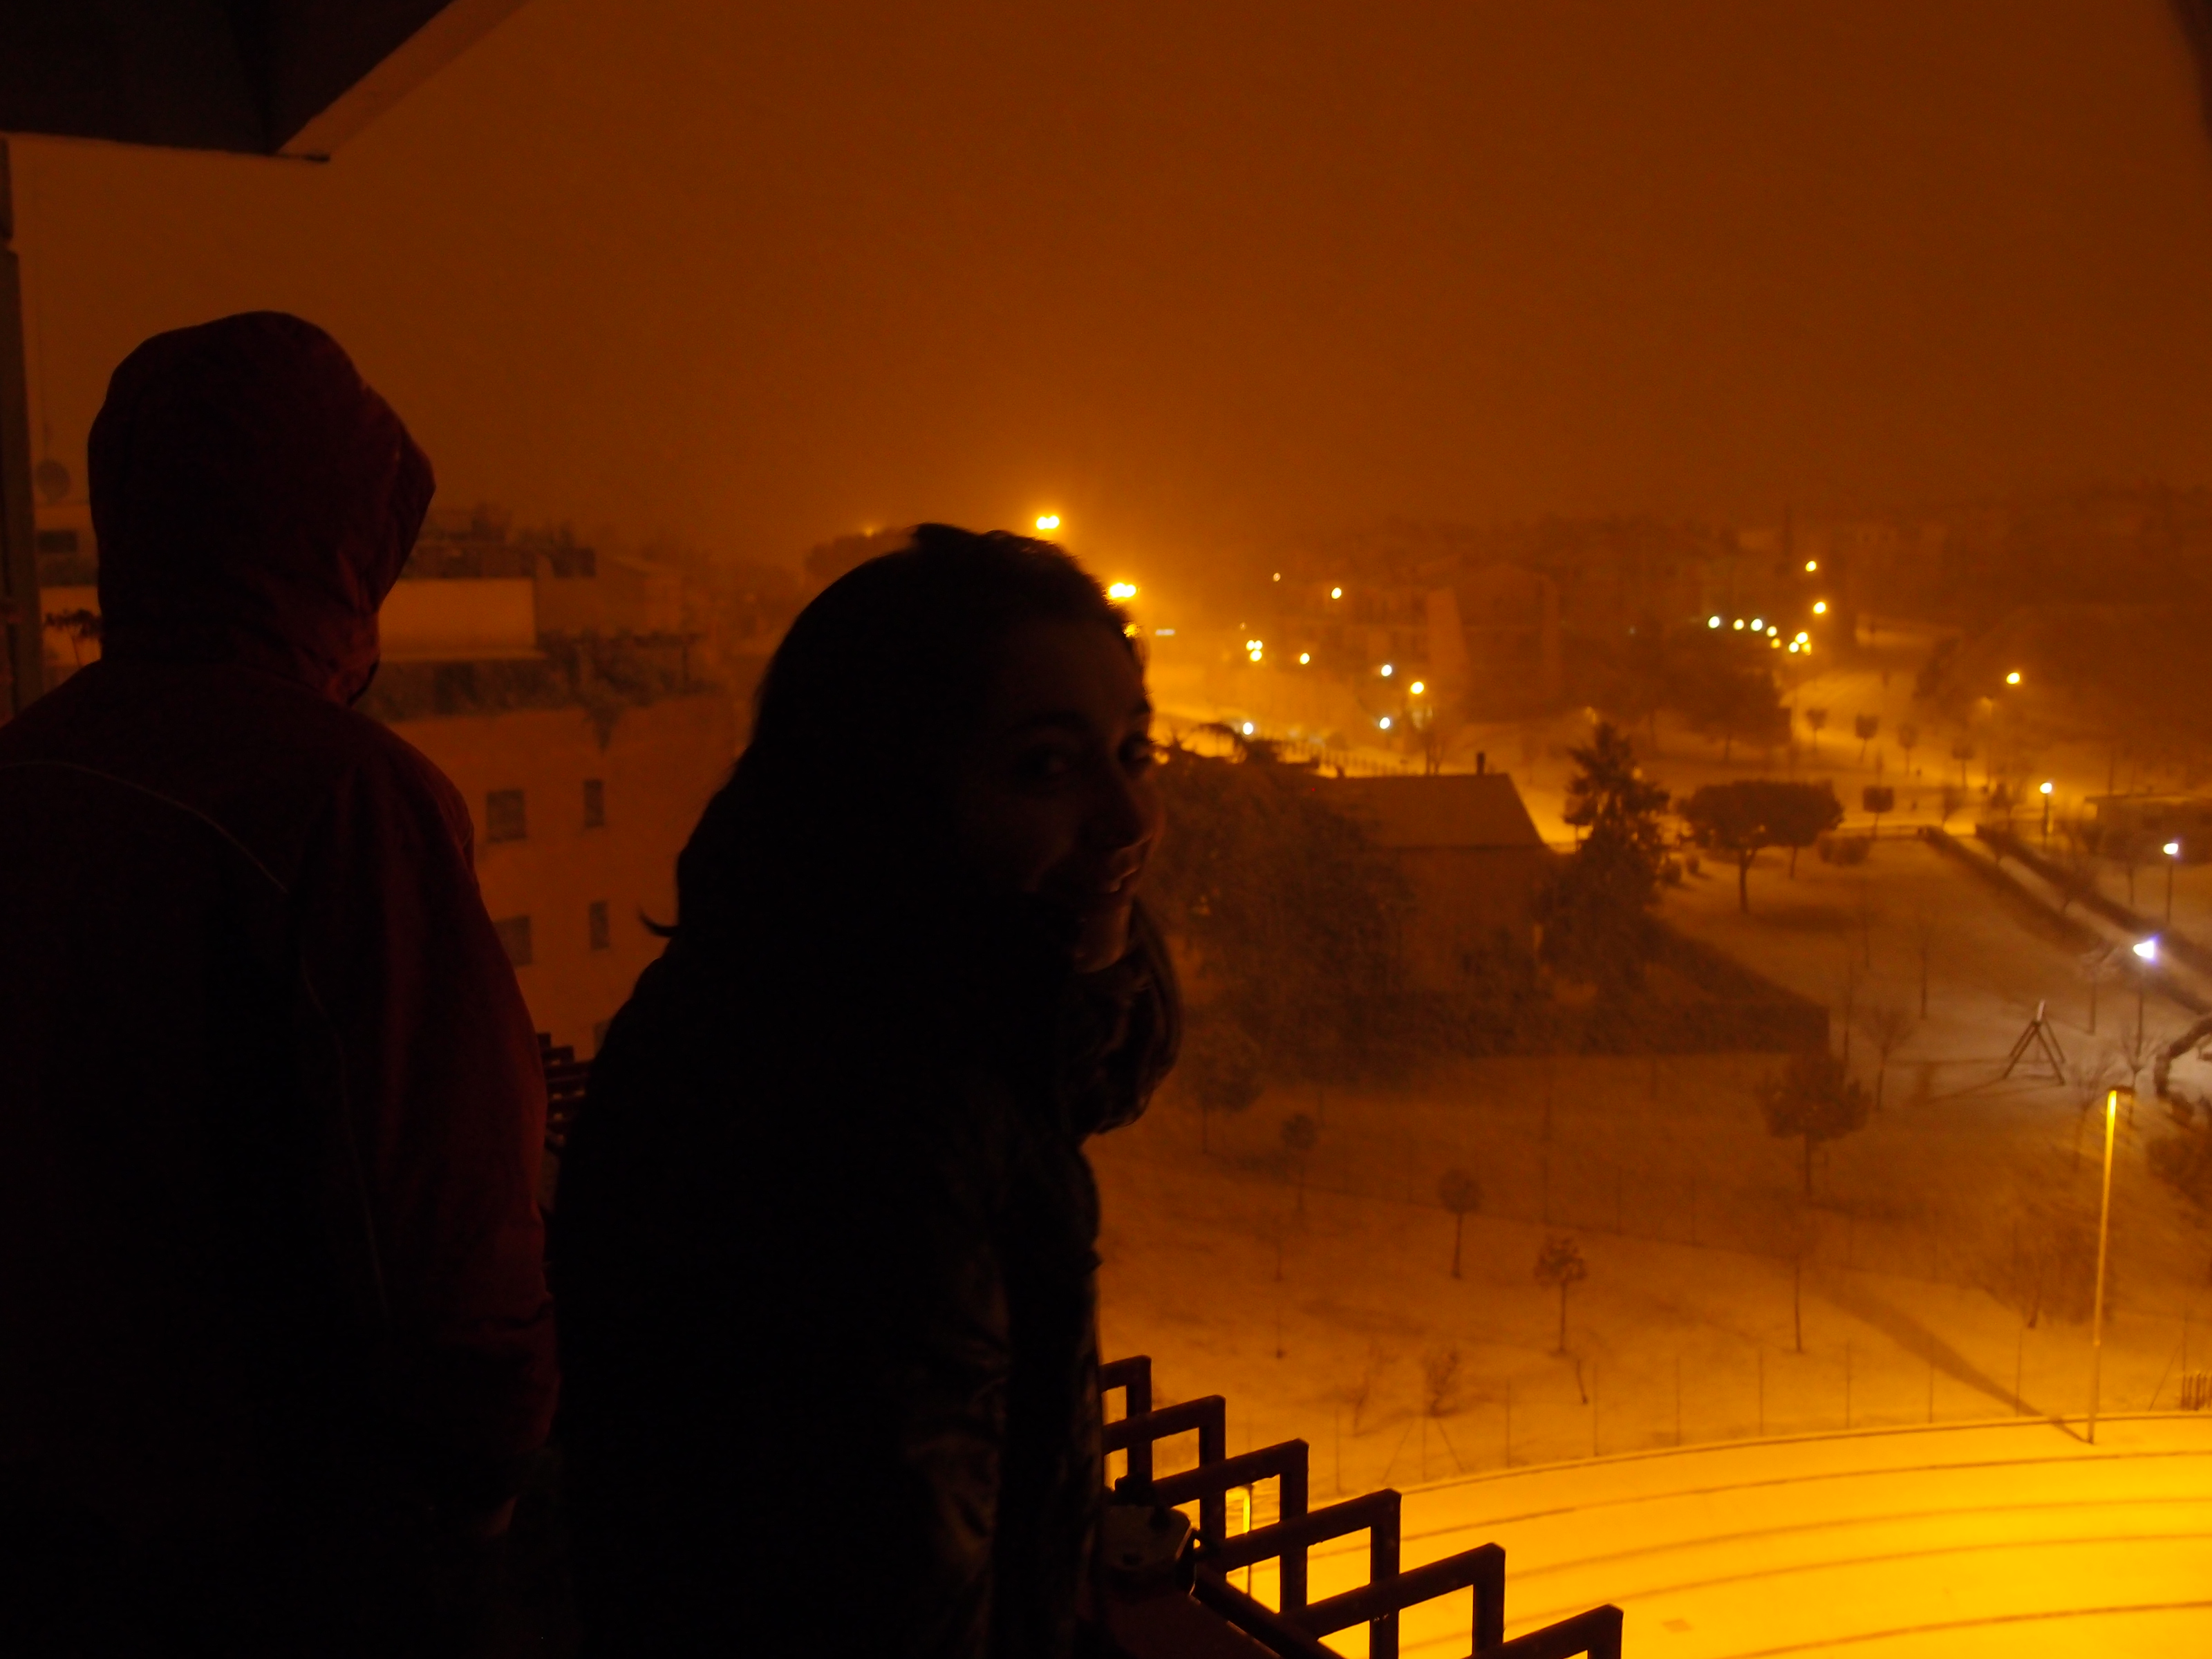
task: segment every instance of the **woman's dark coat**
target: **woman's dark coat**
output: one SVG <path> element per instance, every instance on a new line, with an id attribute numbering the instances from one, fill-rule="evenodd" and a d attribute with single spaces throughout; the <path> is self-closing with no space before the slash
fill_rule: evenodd
<path id="1" fill-rule="evenodd" d="M 932 1036 L 878 1013 L 738 984 L 688 958 L 683 939 L 646 975 L 611 1033 L 562 1176 L 555 1262 L 568 1389 L 563 1420 L 577 1504 L 580 1595 L 601 1653 L 759 1652 L 1048 1659 L 1073 1651 L 1101 1486 L 1094 1284 L 1097 1197 L 1081 1144 L 1091 1132 L 1133 1118 L 1172 1054 L 1175 994 L 1156 936 L 1146 925 L 1121 966 L 1085 981 L 1045 969 L 1000 975 L 1006 991 Z M 910 1004 L 950 1007 L 927 961 L 915 963 Z"/>

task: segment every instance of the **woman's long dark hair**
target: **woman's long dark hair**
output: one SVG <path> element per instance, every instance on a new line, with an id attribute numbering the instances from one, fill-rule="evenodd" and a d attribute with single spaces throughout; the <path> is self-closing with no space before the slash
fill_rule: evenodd
<path id="1" fill-rule="evenodd" d="M 956 1015 L 951 1003 L 976 995 L 980 980 L 1049 981 L 1056 948 L 1048 918 L 972 890 L 951 841 L 951 781 L 1017 629 L 1035 622 L 1097 623 L 1128 640 L 1127 618 L 1090 576 L 1053 544 L 1001 532 L 980 533 L 925 524 L 903 550 L 863 562 L 807 605 L 772 658 L 759 690 L 752 740 L 712 802 L 678 861 L 678 914 L 670 957 L 774 1006 L 837 997 L 860 1030 L 896 1023 L 903 1039 Z M 1139 918 L 1139 943 L 1168 998 L 1165 1067 L 1176 1024 L 1171 975 L 1149 923 Z"/>

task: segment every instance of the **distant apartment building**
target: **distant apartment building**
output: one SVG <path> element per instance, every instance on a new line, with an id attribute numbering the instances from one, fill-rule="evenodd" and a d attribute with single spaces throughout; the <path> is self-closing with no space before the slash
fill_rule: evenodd
<path id="1" fill-rule="evenodd" d="M 740 739 L 739 709 L 697 618 L 702 607 L 678 574 L 635 561 L 609 561 L 562 535 L 515 536 L 495 510 L 436 513 L 379 615 L 384 660 L 360 709 L 385 721 L 437 764 L 459 788 L 472 815 L 477 881 L 538 1029 L 587 1057 L 661 942 L 647 924 L 675 921 L 674 861 L 709 797 L 726 776 Z M 99 656 L 96 544 L 83 504 L 45 503 L 38 509 L 38 541 L 49 689 Z"/>
<path id="2" fill-rule="evenodd" d="M 740 739 L 736 707 L 714 674 L 702 606 L 678 572 L 639 561 L 611 560 L 562 534 L 512 535 L 503 514 L 481 507 L 434 516 L 381 613 L 385 664 L 362 706 L 428 756 L 460 789 L 474 819 L 478 883 L 539 1030 L 586 1057 L 596 1051 L 606 1024 L 662 945 L 651 926 L 675 921 L 674 861 L 708 799 L 726 776 Z"/>

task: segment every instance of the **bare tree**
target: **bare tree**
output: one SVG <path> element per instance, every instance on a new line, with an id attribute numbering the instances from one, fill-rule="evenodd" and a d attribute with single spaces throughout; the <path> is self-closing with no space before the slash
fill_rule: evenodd
<path id="1" fill-rule="evenodd" d="M 1953 743 L 1950 749 L 1951 757 L 1959 763 L 1960 769 L 1960 787 L 1962 792 L 1968 787 L 1967 765 L 1976 757 L 1976 746 L 1970 738 L 1962 737 Z"/>
<path id="2" fill-rule="evenodd" d="M 1878 1113 L 1881 1109 L 1887 1066 L 1893 1053 L 1911 1032 L 1912 1021 L 1906 1011 L 1890 1003 L 1879 1003 L 1869 1007 L 1863 1021 L 1867 1036 L 1876 1049 L 1878 1059 L 1877 1081 L 1873 1109 Z"/>
<path id="3" fill-rule="evenodd" d="M 1482 1196 L 1480 1186 L 1473 1176 L 1458 1167 L 1447 1170 L 1439 1179 L 1438 1194 L 1441 1203 L 1455 1217 L 1455 1227 L 1451 1277 L 1461 1278 L 1462 1226 L 1467 1215 L 1480 1210 Z"/>
<path id="4" fill-rule="evenodd" d="M 1813 733 L 1812 746 L 1814 754 L 1817 756 L 1819 752 L 1819 736 L 1828 722 L 1829 712 L 1826 708 L 1808 708 L 1803 713 L 1803 720 Z"/>
<path id="5" fill-rule="evenodd" d="M 2059 847 L 2050 862 L 2060 897 L 2060 914 L 2063 915 L 2073 902 L 2095 892 L 2096 859 L 2093 845 L 2078 820 L 2069 818 L 2061 821 Z"/>
<path id="6" fill-rule="evenodd" d="M 1462 1368 L 1461 1351 L 1455 1346 L 1446 1346 L 1430 1350 L 1423 1358 L 1424 1407 L 1426 1416 L 1438 1419 L 1455 1409 Z"/>
<path id="7" fill-rule="evenodd" d="M 1793 1054 L 1780 1073 L 1761 1080 L 1755 1089 L 1769 1132 L 1778 1138 L 1803 1138 L 1803 1185 L 1807 1196 L 1812 1193 L 1814 1151 L 1819 1144 L 1845 1136 L 1863 1127 L 1869 1110 L 1863 1091 L 1837 1058 L 1824 1048 Z"/>
<path id="8" fill-rule="evenodd" d="M 1345 1399 L 1352 1409 L 1353 1434 L 1361 1432 L 1363 1413 L 1372 1401 L 1383 1374 L 1394 1362 L 1394 1356 L 1378 1341 L 1370 1343 L 1360 1373 L 1353 1384 L 1345 1390 Z"/>
<path id="9" fill-rule="evenodd" d="M 1589 1269 L 1576 1242 L 1565 1235 L 1547 1237 L 1535 1263 L 1534 1278 L 1539 1285 L 1557 1287 L 1560 1297 L 1557 1352 L 1564 1354 L 1566 1350 L 1567 1297 L 1571 1286 L 1588 1278 Z"/>
<path id="10" fill-rule="evenodd" d="M 1979 1276 L 1984 1288 L 2019 1314 L 2025 1327 L 2034 1328 L 2045 1315 L 2076 1324 L 2089 1318 L 2094 1301 L 2097 1243 L 2094 1219 L 2083 1205 L 2067 1194 L 2022 1193 L 2016 1198 L 2012 1225 L 2002 1254 L 1992 1253 Z M 2113 1266 L 2107 1261 L 2106 1295 L 2112 1295 Z"/>
<path id="11" fill-rule="evenodd" d="M 1860 739 L 1862 746 L 1859 763 L 1863 766 L 1868 745 L 1878 733 L 1880 722 L 1878 715 L 1861 714 L 1854 717 L 1854 733 Z"/>
<path id="12" fill-rule="evenodd" d="M 1793 1337 L 1796 1352 L 1802 1353 L 1802 1279 L 1804 1262 L 1814 1247 L 1816 1233 L 1814 1219 L 1809 1208 L 1801 1202 L 1792 1206 L 1784 1227 L 1783 1243 L 1790 1258 L 1792 1268 L 1792 1306 Z"/>

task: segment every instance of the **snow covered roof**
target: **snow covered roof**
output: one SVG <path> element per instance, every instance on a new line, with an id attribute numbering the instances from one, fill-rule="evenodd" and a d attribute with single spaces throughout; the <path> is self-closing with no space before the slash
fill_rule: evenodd
<path id="1" fill-rule="evenodd" d="M 1323 780 L 1319 784 L 1326 801 L 1368 823 L 1379 845 L 1399 848 L 1540 848 L 1545 845 L 1508 774 L 1494 773 Z"/>

